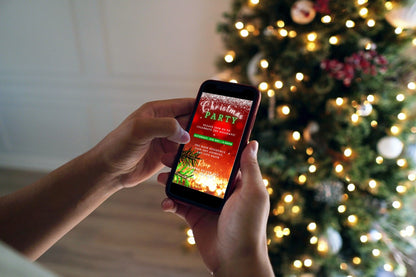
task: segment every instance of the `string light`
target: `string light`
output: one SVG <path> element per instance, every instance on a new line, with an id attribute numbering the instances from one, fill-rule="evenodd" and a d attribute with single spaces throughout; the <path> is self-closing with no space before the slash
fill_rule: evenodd
<path id="1" fill-rule="evenodd" d="M 386 1 L 385 4 L 385 8 L 388 10 L 392 10 L 393 9 L 393 5 L 391 1 Z"/>
<path id="2" fill-rule="evenodd" d="M 302 176 L 301 174 L 298 178 L 298 182 L 301 184 L 304 184 L 307 180 L 306 176 L 302 174 Z"/>
<path id="3" fill-rule="evenodd" d="M 287 194 L 284 198 L 284 202 L 287 203 L 291 203 L 293 200 L 293 195 L 289 194 Z"/>
<path id="4" fill-rule="evenodd" d="M 338 97 L 338 99 L 337 97 L 335 101 L 336 105 L 340 106 L 344 103 L 344 99 L 340 97 Z"/>
<path id="5" fill-rule="evenodd" d="M 374 27 L 376 23 L 374 19 L 369 19 L 367 22 L 367 26 L 370 27 Z"/>
<path id="6" fill-rule="evenodd" d="M 359 15 L 364 18 L 368 15 L 368 9 L 364 7 L 359 10 Z"/>
<path id="7" fill-rule="evenodd" d="M 405 113 L 402 112 L 398 114 L 397 117 L 399 120 L 405 120 L 407 117 Z"/>
<path id="8" fill-rule="evenodd" d="M 400 93 L 396 95 L 396 100 L 400 102 L 404 101 L 405 97 L 404 94 Z"/>
<path id="9" fill-rule="evenodd" d="M 303 264 L 304 264 L 305 267 L 311 267 L 313 263 L 311 259 L 305 259 Z"/>
<path id="10" fill-rule="evenodd" d="M 250 0 L 250 3 L 254 5 L 255 5 L 259 4 L 259 0 Z"/>
<path id="11" fill-rule="evenodd" d="M 346 210 L 346 206 L 344 205 L 339 205 L 337 209 L 339 213 L 344 213 Z"/>
<path id="12" fill-rule="evenodd" d="M 264 69 L 268 68 L 269 66 L 269 62 L 267 60 L 263 59 L 260 61 L 260 66 Z"/>
<path id="13" fill-rule="evenodd" d="M 393 135 L 397 135 L 400 131 L 399 127 L 398 127 L 395 125 L 393 125 L 390 129 L 390 130 Z"/>
<path id="14" fill-rule="evenodd" d="M 282 105 L 281 112 L 285 115 L 289 115 L 290 114 L 290 110 L 289 106 L 285 105 L 283 107 Z"/>
<path id="15" fill-rule="evenodd" d="M 407 190 L 407 188 L 406 187 L 402 185 L 398 185 L 396 188 L 396 191 L 401 194 L 405 193 Z"/>
<path id="16" fill-rule="evenodd" d="M 307 42 L 306 48 L 308 51 L 313 52 L 315 49 L 316 51 L 316 44 L 313 42 L 309 42 L 308 44 Z"/>
<path id="17" fill-rule="evenodd" d="M 300 212 L 300 207 L 296 205 L 292 207 L 292 213 L 297 214 Z"/>
<path id="18" fill-rule="evenodd" d="M 346 27 L 349 28 L 353 28 L 355 26 L 355 22 L 351 20 L 347 20 L 346 23 Z"/>
<path id="19" fill-rule="evenodd" d="M 327 242 L 324 240 L 318 240 L 317 250 L 320 252 L 325 252 L 325 253 L 327 252 L 329 247 Z"/>
<path id="20" fill-rule="evenodd" d="M 263 182 L 266 187 L 269 186 L 269 181 L 267 179 L 263 179 Z"/>
<path id="21" fill-rule="evenodd" d="M 240 21 L 236 22 L 235 25 L 236 29 L 240 30 L 244 28 L 244 23 Z"/>
<path id="22" fill-rule="evenodd" d="M 357 123 L 359 120 L 359 115 L 354 113 L 354 114 L 351 115 L 351 120 L 353 123 Z"/>
<path id="23" fill-rule="evenodd" d="M 396 209 L 400 209 L 402 205 L 400 201 L 397 200 L 392 202 L 392 207 Z"/>
<path id="24" fill-rule="evenodd" d="M 317 35 L 316 32 L 312 32 L 308 34 L 307 37 L 308 41 L 311 41 L 312 42 L 316 40 L 317 39 Z"/>
<path id="25" fill-rule="evenodd" d="M 283 28 L 285 26 L 285 22 L 282 20 L 278 20 L 276 23 L 276 24 L 279 28 Z"/>
<path id="26" fill-rule="evenodd" d="M 261 82 L 258 87 L 259 87 L 260 90 L 265 91 L 268 89 L 268 85 L 267 82 Z"/>
<path id="27" fill-rule="evenodd" d="M 357 4 L 359 5 L 363 5 L 367 3 L 369 1 L 367 0 L 357 0 Z"/>
<path id="28" fill-rule="evenodd" d="M 269 97 L 273 97 L 275 95 L 275 91 L 271 89 L 270 88 L 267 92 L 267 93 Z"/>
<path id="29" fill-rule="evenodd" d="M 296 31 L 292 30 L 288 32 L 290 33 L 287 35 L 291 38 L 295 38 L 297 35 Z"/>
<path id="30" fill-rule="evenodd" d="M 315 173 L 317 169 L 315 165 L 310 165 L 309 168 L 309 172 L 311 173 Z"/>
<path id="31" fill-rule="evenodd" d="M 412 41 L 412 43 L 415 47 L 416 45 L 416 39 L 415 37 Z"/>
<path id="32" fill-rule="evenodd" d="M 312 222 L 308 224 L 307 229 L 308 231 L 312 232 L 316 230 L 317 228 L 317 224 L 314 222 Z"/>
<path id="33" fill-rule="evenodd" d="M 371 94 L 367 96 L 367 102 L 368 100 L 371 104 L 372 103 L 376 100 L 375 99 L 374 95 Z"/>
<path id="34" fill-rule="evenodd" d="M 407 85 L 408 89 L 411 90 L 415 90 L 416 88 L 416 83 L 414 82 L 409 82 Z"/>
<path id="35" fill-rule="evenodd" d="M 187 239 L 188 244 L 193 245 L 195 245 L 196 241 L 195 243 L 195 240 L 192 229 L 188 229 L 186 233 L 187 233 L 188 238 Z"/>
<path id="36" fill-rule="evenodd" d="M 226 55 L 224 56 L 224 60 L 228 63 L 230 63 L 234 61 L 235 53 L 234 51 L 228 51 Z"/>
<path id="37" fill-rule="evenodd" d="M 312 147 L 308 147 L 306 150 L 307 155 L 312 155 L 314 151 Z"/>
<path id="38" fill-rule="evenodd" d="M 347 190 L 351 192 L 355 190 L 355 188 L 356 188 L 354 184 L 351 183 L 347 186 Z"/>
<path id="39" fill-rule="evenodd" d="M 353 264 L 357 265 L 361 264 L 361 258 L 357 257 L 354 257 L 352 260 Z"/>
<path id="40" fill-rule="evenodd" d="M 301 137 L 300 133 L 298 131 L 294 131 L 292 134 L 292 138 L 296 141 L 299 141 Z"/>
<path id="41" fill-rule="evenodd" d="M 364 235 L 360 236 L 360 241 L 363 243 L 367 243 L 368 241 L 368 236 L 367 235 Z"/>
<path id="42" fill-rule="evenodd" d="M 396 163 L 399 167 L 403 167 L 406 166 L 407 163 L 405 159 L 398 159 Z"/>
<path id="43" fill-rule="evenodd" d="M 288 35 L 288 31 L 287 30 L 282 28 L 282 29 L 279 30 L 279 34 L 283 37 L 289 36 Z"/>
<path id="44" fill-rule="evenodd" d="M 382 164 L 384 160 L 385 159 L 381 156 L 377 156 L 376 159 L 376 163 L 378 164 Z"/>
<path id="45" fill-rule="evenodd" d="M 408 176 L 408 180 L 411 181 L 415 181 L 416 179 L 416 174 L 412 173 L 409 173 Z"/>
<path id="46" fill-rule="evenodd" d="M 394 33 L 398 35 L 401 34 L 403 32 L 403 28 L 399 27 L 398 27 L 396 28 L 395 28 L 394 32 L 396 32 Z"/>
<path id="47" fill-rule="evenodd" d="M 351 215 L 347 217 L 348 222 L 352 225 L 355 225 L 358 221 L 358 219 L 356 215 Z"/>
<path id="48" fill-rule="evenodd" d="M 338 163 L 337 165 L 336 163 L 335 170 L 338 174 L 339 173 L 340 173 L 344 170 L 343 165 Z"/>
<path id="49" fill-rule="evenodd" d="M 302 267 L 302 262 L 299 260 L 295 260 L 293 263 L 293 265 L 294 267 L 299 269 L 300 268 Z"/>
<path id="50" fill-rule="evenodd" d="M 384 267 L 384 270 L 388 272 L 392 272 L 393 270 L 393 266 L 390 264 L 384 264 L 383 269 Z"/>
<path id="51" fill-rule="evenodd" d="M 277 89 L 281 89 L 283 86 L 283 82 L 279 80 L 275 82 L 274 85 Z"/>
<path id="52" fill-rule="evenodd" d="M 249 33 L 248 30 L 244 29 L 243 28 L 240 32 L 240 36 L 244 38 L 248 37 Z"/>
<path id="53" fill-rule="evenodd" d="M 290 87 L 290 91 L 292 92 L 296 92 L 297 91 L 297 87 L 293 85 Z"/>
<path id="54" fill-rule="evenodd" d="M 296 79 L 297 81 L 301 81 L 305 78 L 304 77 L 303 73 L 299 72 L 297 73 L 296 74 Z"/>
<path id="55" fill-rule="evenodd" d="M 368 184 L 370 188 L 374 189 L 375 188 L 377 187 L 377 183 L 376 180 L 372 179 L 373 180 L 370 180 Z"/>
<path id="56" fill-rule="evenodd" d="M 331 36 L 329 39 L 329 43 L 333 45 L 334 45 L 338 44 L 339 40 L 337 36 Z"/>
<path id="57" fill-rule="evenodd" d="M 410 225 L 405 228 L 406 229 L 400 230 L 400 235 L 405 238 L 405 237 L 409 237 L 413 236 L 415 230 L 414 226 L 413 226 Z"/>
<path id="58" fill-rule="evenodd" d="M 373 128 L 377 127 L 378 126 L 378 122 L 376 120 L 372 120 L 370 124 Z"/>
<path id="59" fill-rule="evenodd" d="M 318 243 L 318 237 L 314 236 L 313 235 L 310 239 L 309 243 L 310 241 L 310 245 L 311 243 L 313 245 Z"/>
<path id="60" fill-rule="evenodd" d="M 352 149 L 350 148 L 346 148 L 344 151 L 344 156 L 347 157 L 351 157 L 352 153 Z"/>
<path id="61" fill-rule="evenodd" d="M 229 82 L 233 83 L 237 83 L 239 82 L 235 79 L 231 79 L 230 81 L 229 79 Z"/>
<path id="62" fill-rule="evenodd" d="M 373 256 L 377 257 L 381 255 L 381 251 L 378 249 L 373 249 L 372 252 Z"/>
<path id="63" fill-rule="evenodd" d="M 326 15 L 322 17 L 321 20 L 322 23 L 327 24 L 331 22 L 332 20 L 331 16 L 327 15 Z"/>

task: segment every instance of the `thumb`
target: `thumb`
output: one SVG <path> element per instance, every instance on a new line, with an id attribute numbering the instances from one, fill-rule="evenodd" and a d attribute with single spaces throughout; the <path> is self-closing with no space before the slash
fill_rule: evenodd
<path id="1" fill-rule="evenodd" d="M 242 154 L 240 162 L 240 167 L 242 178 L 243 189 L 248 189 L 255 188 L 265 190 L 261 173 L 258 163 L 257 159 L 258 145 L 258 141 L 251 141 L 245 148 Z"/>

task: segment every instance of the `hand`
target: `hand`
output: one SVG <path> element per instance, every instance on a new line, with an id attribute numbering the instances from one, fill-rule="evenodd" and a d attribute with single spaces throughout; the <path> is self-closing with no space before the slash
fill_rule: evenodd
<path id="1" fill-rule="evenodd" d="M 185 143 L 189 141 L 189 134 L 181 128 L 186 125 L 193 108 L 194 103 L 194 99 L 174 99 L 169 100 L 150 102 L 145 104 L 129 116 L 114 130 L 103 139 L 92 151 L 95 155 L 95 157 L 104 163 L 103 169 L 112 175 L 113 179 L 117 180 L 116 184 L 122 187 L 131 187 L 149 178 L 163 167 L 161 158 L 165 153 L 174 152 L 177 148 L 179 143 Z"/>
<path id="2" fill-rule="evenodd" d="M 162 208 L 166 211 L 175 213 L 186 221 L 193 231 L 198 248 L 203 259 L 208 268 L 217 276 L 273 276 L 273 272 L 268 258 L 267 247 L 266 227 L 270 204 L 268 193 L 264 185 L 257 161 L 257 154 L 258 144 L 254 140 L 246 146 L 242 154 L 240 163 L 241 173 L 237 177 L 235 189 L 225 204 L 220 214 L 215 213 L 193 206 L 182 204 L 166 198 L 162 203 Z M 163 173 L 157 178 L 160 182 L 166 184 L 167 174 Z M 172 158 L 165 157 L 166 165 L 172 166 Z"/>

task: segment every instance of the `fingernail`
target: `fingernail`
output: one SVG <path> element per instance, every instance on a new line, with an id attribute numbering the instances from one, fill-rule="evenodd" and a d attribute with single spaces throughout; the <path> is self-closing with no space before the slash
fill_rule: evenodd
<path id="1" fill-rule="evenodd" d="M 176 206 L 175 204 L 171 199 L 167 198 L 162 201 L 162 208 L 164 211 L 165 212 L 169 212 L 174 213 L 176 210 Z"/>
<path id="2" fill-rule="evenodd" d="M 251 151 L 251 156 L 255 158 L 257 158 L 258 149 L 259 145 L 257 141 L 252 141 L 251 144 L 252 142 Z"/>

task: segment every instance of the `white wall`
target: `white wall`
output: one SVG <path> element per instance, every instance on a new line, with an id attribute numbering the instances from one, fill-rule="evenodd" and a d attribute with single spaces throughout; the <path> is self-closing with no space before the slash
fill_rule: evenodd
<path id="1" fill-rule="evenodd" d="M 216 57 L 224 51 L 219 36 L 216 32 L 216 23 L 222 19 L 221 14 L 230 8 L 230 0 L 33 0 L 0 0 L 0 166 L 47 170 L 52 169 L 90 148 L 134 110 L 146 101 L 195 95 L 199 85 L 202 81 L 215 75 L 216 71 L 214 64 Z"/>

